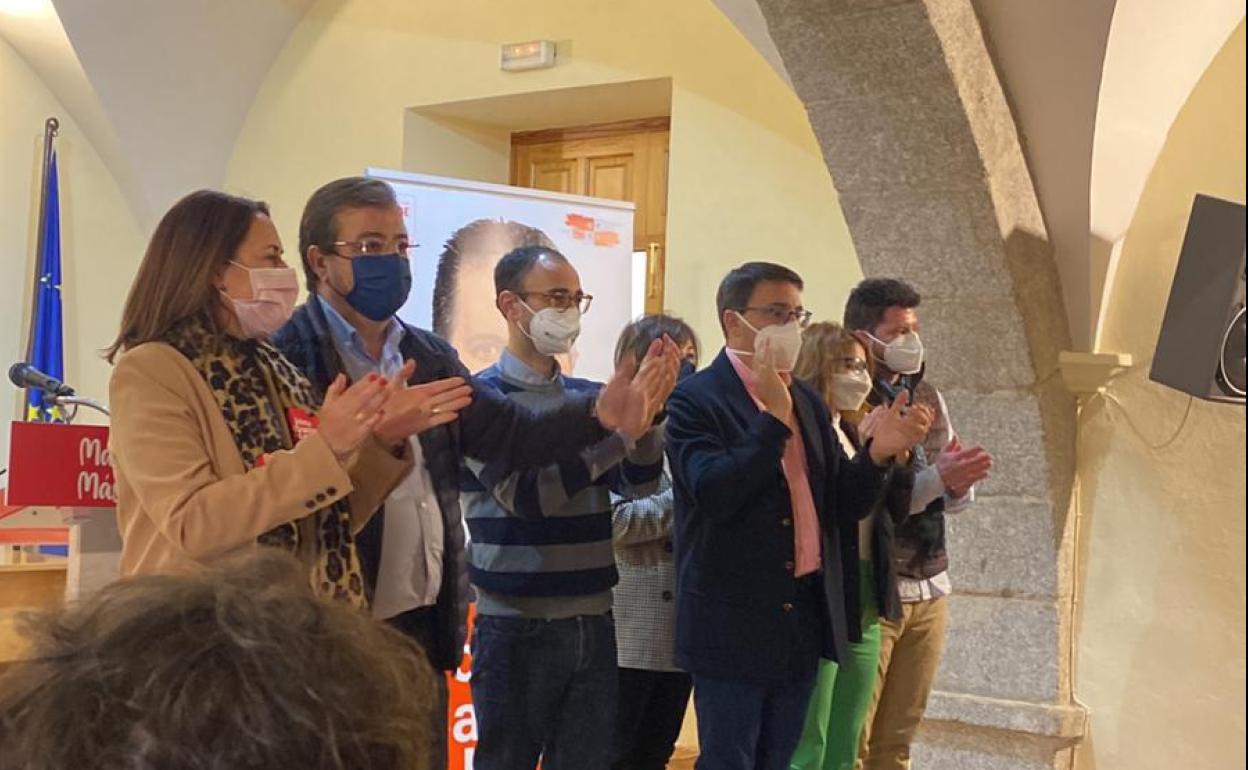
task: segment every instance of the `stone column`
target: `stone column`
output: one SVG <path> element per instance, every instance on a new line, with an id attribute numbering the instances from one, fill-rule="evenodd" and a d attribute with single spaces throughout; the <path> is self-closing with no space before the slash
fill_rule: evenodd
<path id="1" fill-rule="evenodd" d="M 1057 354 L 1070 340 L 1056 270 L 1017 131 L 969 0 L 759 0 L 768 26 L 823 149 L 865 275 L 905 277 L 922 291 L 923 336 L 930 352 L 929 379 L 945 393 L 955 427 L 968 442 L 982 443 L 996 455 L 997 465 L 971 510 L 949 519 L 949 542 L 954 586 L 947 650 L 913 764 L 923 770 L 1029 770 L 1070 767 L 1072 745 L 1085 732 L 1086 712 L 1072 703 L 1070 668 L 1070 534 L 1074 449 L 1074 404 L 1056 378 Z"/>

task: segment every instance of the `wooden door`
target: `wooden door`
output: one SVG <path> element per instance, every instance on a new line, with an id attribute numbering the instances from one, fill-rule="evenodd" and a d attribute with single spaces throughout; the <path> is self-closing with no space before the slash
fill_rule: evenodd
<path id="1" fill-rule="evenodd" d="M 562 193 L 631 201 L 635 204 L 633 250 L 648 253 L 646 312 L 660 312 L 663 307 L 664 250 L 665 244 L 670 118 L 657 118 L 601 125 L 513 134 L 512 147 L 511 181 L 513 185 Z"/>

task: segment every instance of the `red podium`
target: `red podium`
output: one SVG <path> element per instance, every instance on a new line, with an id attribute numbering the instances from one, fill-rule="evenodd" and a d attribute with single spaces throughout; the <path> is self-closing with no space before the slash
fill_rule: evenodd
<path id="1" fill-rule="evenodd" d="M 113 472 L 108 457 L 108 427 L 102 426 L 15 422 L 11 424 L 7 505 L 57 508 L 69 529 L 69 554 L 66 581 L 66 599 L 73 599 L 118 578 L 121 542 L 113 509 L 115 505 Z"/>

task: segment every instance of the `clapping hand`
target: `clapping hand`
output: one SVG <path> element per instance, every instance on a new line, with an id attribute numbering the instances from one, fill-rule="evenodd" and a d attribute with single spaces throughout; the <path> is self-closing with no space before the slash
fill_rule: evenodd
<path id="1" fill-rule="evenodd" d="M 666 336 L 661 340 L 654 340 L 640 365 L 630 356 L 625 356 L 617 367 L 613 376 L 600 392 L 596 406 L 597 418 L 604 428 L 621 433 L 631 439 L 637 439 L 649 430 L 657 413 L 662 409 L 677 381 L 680 355 L 678 346 Z"/>
<path id="2" fill-rule="evenodd" d="M 993 461 L 993 457 L 980 446 L 963 448 L 956 434 L 937 457 L 935 464 L 946 489 L 950 495 L 956 498 L 964 497 L 975 484 L 988 477 Z"/>
<path id="3" fill-rule="evenodd" d="M 652 343 L 640 366 L 635 379 L 640 386 L 646 390 L 648 402 L 655 407 L 651 419 L 662 410 L 678 379 L 680 359 L 680 347 L 669 337 L 665 334 L 662 339 Z"/>
<path id="4" fill-rule="evenodd" d="M 911 447 L 922 442 L 931 426 L 934 416 L 930 409 L 922 405 L 909 406 L 909 391 L 902 391 L 889 407 L 885 409 L 867 426 L 871 432 L 861 434 L 864 440 L 871 439 L 870 453 L 873 461 L 880 465 L 895 457 L 904 457 Z M 873 412 L 868 419 L 877 413 Z"/>
<path id="5" fill-rule="evenodd" d="M 765 410 L 778 420 L 788 425 L 790 422 L 793 406 L 792 396 L 788 384 L 774 365 L 774 358 L 769 341 L 765 341 L 760 352 L 754 357 L 752 368 L 757 378 L 757 397 L 763 404 Z"/>
<path id="6" fill-rule="evenodd" d="M 867 413 L 857 425 L 858 433 L 864 443 L 873 436 L 875 426 L 877 425 L 880 418 L 888 411 L 888 407 L 882 406 L 877 406 Z"/>
<path id="7" fill-rule="evenodd" d="M 387 399 L 384 417 L 377 423 L 375 431 L 378 439 L 389 445 L 393 445 L 432 428 L 450 423 L 457 419 L 460 411 L 472 403 L 472 387 L 461 377 L 451 377 L 411 386 L 406 384 L 416 369 L 415 361 L 408 360 L 387 387 Z"/>
<path id="8" fill-rule="evenodd" d="M 374 374 L 349 386 L 344 375 L 339 374 L 330 385 L 318 413 L 318 432 L 328 445 L 339 462 L 344 462 L 380 423 L 384 416 L 383 407 L 390 395 L 387 380 Z"/>

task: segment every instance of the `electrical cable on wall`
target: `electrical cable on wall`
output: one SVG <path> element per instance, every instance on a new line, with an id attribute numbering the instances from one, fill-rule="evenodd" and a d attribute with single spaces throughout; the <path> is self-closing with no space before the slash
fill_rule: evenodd
<path id="1" fill-rule="evenodd" d="M 1153 444 L 1138 427 L 1124 404 L 1110 392 L 1106 391 L 1102 394 L 1105 399 L 1116 406 L 1121 412 L 1132 432 L 1150 449 L 1155 451 L 1165 449 L 1175 442 L 1182 433 L 1190 417 L 1195 399 L 1189 394 L 1183 416 L 1178 425 L 1171 436 L 1160 444 Z"/>
<path id="2" fill-rule="evenodd" d="M 1048 374 L 1034 383 L 1028 389 L 1034 393 L 1061 374 L 1061 367 L 1056 367 Z"/>

